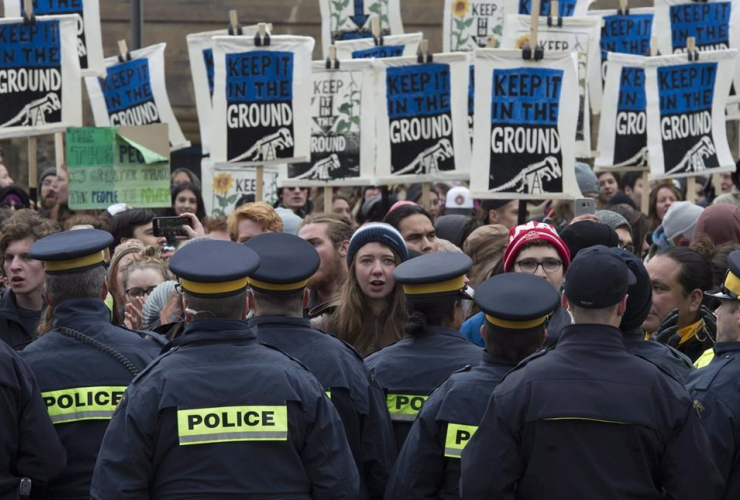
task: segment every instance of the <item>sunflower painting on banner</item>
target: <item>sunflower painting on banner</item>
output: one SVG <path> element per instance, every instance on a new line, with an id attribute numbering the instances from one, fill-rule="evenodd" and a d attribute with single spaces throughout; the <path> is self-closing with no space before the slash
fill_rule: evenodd
<path id="1" fill-rule="evenodd" d="M 227 215 L 233 211 L 237 202 L 244 196 L 254 196 L 256 192 L 256 173 L 255 169 L 236 168 L 226 164 L 213 165 L 209 158 L 204 158 L 201 163 L 202 179 L 212 179 L 203 183 L 202 193 L 206 212 L 210 215 L 215 216 Z M 272 204 L 277 198 L 278 166 L 265 166 L 263 174 L 263 200 Z"/>
<path id="2" fill-rule="evenodd" d="M 371 26 L 373 18 L 378 18 L 380 23 L 380 35 L 384 36 L 404 34 L 404 32 L 400 9 L 400 0 L 319 0 L 320 9 L 322 20 L 322 42 L 324 57 L 328 57 L 328 46 L 340 41 L 364 39 L 373 37 Z"/>
<path id="3" fill-rule="evenodd" d="M 495 47 L 499 47 L 503 33 L 504 17 L 504 0 L 446 0 L 444 10 L 443 39 L 445 52 L 460 51 L 472 51 L 478 48 L 487 48 L 488 37 L 493 37 Z"/>

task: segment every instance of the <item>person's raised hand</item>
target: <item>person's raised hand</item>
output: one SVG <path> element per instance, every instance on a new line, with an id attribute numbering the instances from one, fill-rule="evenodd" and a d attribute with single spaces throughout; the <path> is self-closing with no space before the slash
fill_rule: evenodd
<path id="1" fill-rule="evenodd" d="M 177 239 L 180 240 L 185 240 L 192 239 L 198 237 L 205 236 L 205 232 L 203 227 L 200 221 L 195 214 L 186 212 L 179 215 L 181 216 L 179 217 L 190 220 L 190 225 L 184 224 L 183 228 L 188 235 L 187 237 L 178 236 Z"/>

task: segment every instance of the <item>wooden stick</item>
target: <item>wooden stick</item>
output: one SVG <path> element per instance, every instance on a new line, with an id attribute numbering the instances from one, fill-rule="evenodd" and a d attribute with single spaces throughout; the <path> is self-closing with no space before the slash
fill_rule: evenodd
<path id="1" fill-rule="evenodd" d="M 330 60 L 332 64 L 336 62 L 336 46 L 331 44 L 328 48 L 328 56 L 329 62 Z"/>
<path id="2" fill-rule="evenodd" d="M 641 212 L 647 216 L 649 212 L 650 185 L 649 178 L 649 172 L 645 171 L 642 176 L 643 184 L 641 204 Z"/>
<path id="3" fill-rule="evenodd" d="M 264 197 L 263 193 L 264 173 L 264 166 L 259 164 L 256 168 L 256 178 L 255 185 L 256 183 L 255 189 L 256 187 L 255 194 L 255 201 L 263 201 Z"/>
<path id="4" fill-rule="evenodd" d="M 427 39 L 423 39 L 420 43 L 419 47 L 419 51 L 421 52 L 423 62 L 426 63 L 428 62 L 428 41 Z"/>
<path id="5" fill-rule="evenodd" d="M 238 19 L 238 15 L 236 10 L 230 10 L 229 13 L 229 23 L 233 33 L 236 35 L 238 34 L 238 26 L 239 24 Z"/>
<path id="6" fill-rule="evenodd" d="M 24 10 L 27 17 L 30 18 L 34 13 L 33 0 L 24 0 L 23 4 L 24 6 Z"/>
<path id="7" fill-rule="evenodd" d="M 34 136 L 28 138 L 28 165 L 29 187 L 30 194 L 35 197 L 37 186 L 38 188 L 38 178 L 37 155 L 37 138 Z"/>
<path id="8" fill-rule="evenodd" d="M 264 39 L 267 33 L 267 24 L 263 22 L 264 23 L 258 23 L 258 29 L 259 35 L 261 39 Z"/>
<path id="9" fill-rule="evenodd" d="M 421 204 L 425 209 L 429 210 L 430 206 L 430 183 L 425 181 L 422 185 L 422 191 Z"/>
<path id="10" fill-rule="evenodd" d="M 128 49 L 126 40 L 122 39 L 118 41 L 118 46 L 120 55 L 125 59 L 128 52 L 129 52 Z"/>
<path id="11" fill-rule="evenodd" d="M 324 186 L 324 213 L 332 213 L 333 197 L 333 188 L 330 186 Z"/>
<path id="12" fill-rule="evenodd" d="M 695 41 L 695 37 L 687 37 L 686 42 L 687 53 L 693 54 L 696 49 Z"/>
<path id="13" fill-rule="evenodd" d="M 687 182 L 686 195 L 686 199 L 692 203 L 696 203 L 696 177 L 689 177 Z"/>
<path id="14" fill-rule="evenodd" d="M 377 15 L 371 19 L 371 30 L 373 37 L 377 39 L 380 38 L 381 34 L 381 28 L 380 19 Z"/>
<path id="15" fill-rule="evenodd" d="M 619 3 L 620 9 L 622 12 L 622 14 L 626 14 L 628 7 L 628 0 L 620 0 Z"/>
<path id="16" fill-rule="evenodd" d="M 64 165 L 65 161 L 64 135 L 63 132 L 58 132 L 54 134 L 55 158 L 55 162 L 57 174 L 59 170 Z"/>
<path id="17" fill-rule="evenodd" d="M 553 25 L 557 25 L 558 21 L 559 13 L 559 5 L 558 0 L 551 0 L 550 7 L 550 12 L 551 22 Z"/>
<path id="18" fill-rule="evenodd" d="M 532 51 L 533 56 L 538 43 L 539 16 L 540 12 L 540 0 L 532 0 L 531 5 L 530 35 L 529 42 L 530 47 Z"/>
<path id="19" fill-rule="evenodd" d="M 722 175 L 724 174 L 713 174 L 712 177 L 712 181 L 715 191 L 715 196 L 719 196 L 724 193 L 722 193 L 722 189 L 721 185 L 722 181 Z"/>
<path id="20" fill-rule="evenodd" d="M 659 50 L 659 40 L 657 36 L 653 36 L 650 41 L 650 56 L 654 57 L 658 55 Z"/>

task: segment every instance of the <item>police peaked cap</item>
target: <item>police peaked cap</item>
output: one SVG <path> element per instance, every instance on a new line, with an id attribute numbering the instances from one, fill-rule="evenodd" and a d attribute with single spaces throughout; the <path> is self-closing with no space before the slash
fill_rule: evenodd
<path id="1" fill-rule="evenodd" d="M 717 298 L 728 300 L 740 300 L 740 251 L 737 250 L 730 253 L 728 257 L 728 269 L 723 283 L 722 283 L 720 292 L 713 294 L 706 294 L 708 295 Z"/>
<path id="2" fill-rule="evenodd" d="M 226 241 L 210 240 L 195 242 L 187 245 L 177 251 L 170 260 L 169 266 L 172 273 L 177 276 L 183 289 L 192 295 L 203 297 L 223 297 L 235 295 L 245 290 L 248 285 L 248 277 L 259 267 L 260 259 L 254 251 L 240 244 Z"/>
<path id="3" fill-rule="evenodd" d="M 560 298 L 558 291 L 547 281 L 539 277 L 524 273 L 506 273 L 491 277 L 480 285 L 476 291 L 475 300 L 480 309 L 485 313 L 486 321 L 495 330 L 525 331 L 539 327 L 545 323 L 551 313 L 557 308 Z"/>
<path id="4" fill-rule="evenodd" d="M 104 265 L 108 259 L 108 248 L 113 242 L 113 237 L 109 232 L 94 229 L 81 230 L 62 232 L 49 235 L 35 242 L 30 249 L 28 257 L 44 262 L 45 271 L 49 274 L 63 274 L 80 272 Z"/>
<path id="5" fill-rule="evenodd" d="M 423 255 L 405 262 L 396 267 L 393 273 L 395 281 L 403 285 L 405 295 L 410 298 L 452 295 L 461 295 L 472 299 L 472 291 L 465 285 L 465 276 L 472 267 L 472 261 L 467 255 L 460 253 L 443 252 Z"/>
<path id="6" fill-rule="evenodd" d="M 247 240 L 244 245 L 254 251 L 260 257 L 260 266 L 250 277 L 250 288 L 270 293 L 290 293 L 303 289 L 307 284 L 308 280 L 318 269 L 321 263 L 319 255 L 313 246 L 305 240 L 297 236 L 286 233 L 263 233 Z"/>

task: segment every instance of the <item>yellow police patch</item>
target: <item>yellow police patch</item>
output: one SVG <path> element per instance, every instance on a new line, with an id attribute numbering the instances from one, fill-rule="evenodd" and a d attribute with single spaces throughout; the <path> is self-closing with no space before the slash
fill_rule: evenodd
<path id="1" fill-rule="evenodd" d="M 177 414 L 179 445 L 186 445 L 241 441 L 287 441 L 288 427 L 287 406 L 231 406 L 226 407 L 191 409 L 178 410 Z"/>
<path id="2" fill-rule="evenodd" d="M 475 433 L 478 427 L 476 426 L 448 423 L 445 444 L 445 457 L 452 458 L 461 458 L 461 454 L 463 450 Z"/>
<path id="3" fill-rule="evenodd" d="M 126 386 L 96 386 L 94 387 L 82 387 L 43 392 L 42 397 L 46 405 L 49 416 L 53 424 L 66 423 L 87 420 L 102 420 L 111 418 L 126 389 Z"/>
<path id="4" fill-rule="evenodd" d="M 418 413 L 429 396 L 419 395 L 387 394 L 387 406 L 392 420 L 397 421 L 414 421 Z"/>

